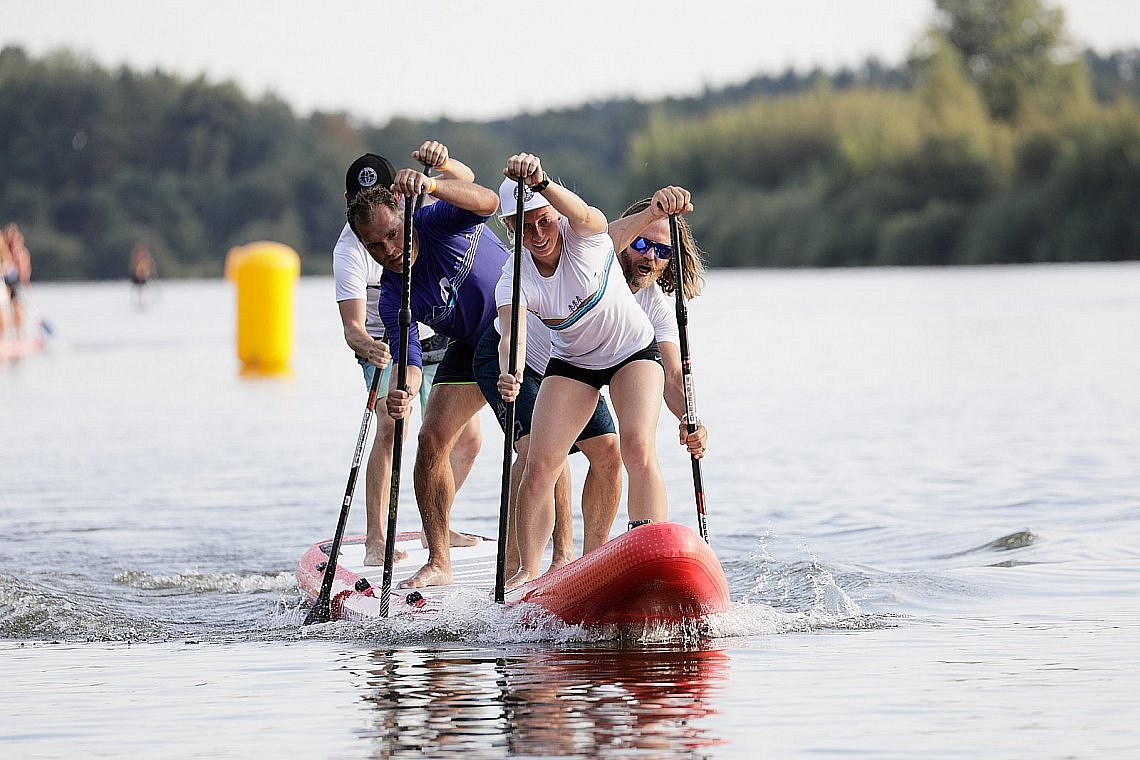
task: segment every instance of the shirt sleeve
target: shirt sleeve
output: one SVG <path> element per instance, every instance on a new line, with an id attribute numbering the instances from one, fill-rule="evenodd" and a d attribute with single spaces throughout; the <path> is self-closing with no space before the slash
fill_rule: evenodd
<path id="1" fill-rule="evenodd" d="M 649 318 L 654 330 L 655 338 L 658 343 L 667 342 L 680 345 L 679 331 L 674 305 L 655 282 L 650 287 L 641 289 L 637 294 L 637 300 Z"/>
<path id="2" fill-rule="evenodd" d="M 512 254 L 503 264 L 500 275 L 495 287 L 495 300 L 496 308 L 512 305 L 513 296 L 514 258 Z M 520 285 L 520 308 L 525 309 L 527 301 L 524 294 L 526 281 L 525 275 Z"/>
<path id="3" fill-rule="evenodd" d="M 354 299 L 367 300 L 367 268 L 360 253 L 367 255 L 359 241 L 346 225 L 333 250 L 332 256 L 335 296 L 337 302 Z"/>
<path id="4" fill-rule="evenodd" d="M 434 235 L 445 236 L 464 233 L 472 230 L 480 224 L 485 223 L 490 216 L 482 216 L 455 206 L 445 201 L 438 201 L 428 206 L 422 207 L 415 213 L 415 227 L 422 235 L 425 230 L 430 230 Z"/>
<path id="5" fill-rule="evenodd" d="M 399 315 L 402 293 L 402 276 L 385 269 L 381 281 L 381 294 L 379 304 L 380 315 L 385 327 L 385 333 L 392 356 L 393 362 L 398 361 L 401 342 L 400 335 Z M 409 366 L 422 367 L 422 352 L 417 322 L 413 320 L 409 329 L 408 356 Z"/>

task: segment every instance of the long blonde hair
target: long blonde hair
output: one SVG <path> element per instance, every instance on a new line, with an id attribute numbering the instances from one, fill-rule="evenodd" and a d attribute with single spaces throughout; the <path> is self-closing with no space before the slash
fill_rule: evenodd
<path id="1" fill-rule="evenodd" d="M 683 297 L 688 300 L 700 295 L 704 282 L 704 253 L 698 245 L 683 215 L 678 215 L 676 219 L 681 254 L 685 257 L 683 264 Z M 671 263 L 663 272 L 657 283 L 666 294 L 673 294 L 676 289 L 673 267 Z M 650 206 L 652 198 L 645 198 L 629 206 L 620 216 L 627 217 L 645 210 Z"/>

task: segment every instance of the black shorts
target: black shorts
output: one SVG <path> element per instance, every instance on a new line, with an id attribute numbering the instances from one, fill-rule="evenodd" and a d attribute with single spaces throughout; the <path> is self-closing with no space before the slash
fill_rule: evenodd
<path id="1" fill-rule="evenodd" d="M 470 384 L 476 382 L 473 368 L 474 348 L 466 344 L 450 341 L 442 358 L 437 368 L 433 384 Z"/>
<path id="2" fill-rule="evenodd" d="M 563 360 L 552 357 L 547 367 L 546 377 L 557 376 L 566 377 L 586 384 L 599 389 L 610 383 L 615 373 L 623 367 L 635 361 L 642 360 L 651 360 L 663 367 L 660 350 L 654 339 L 647 347 L 633 354 L 610 368 L 597 370 L 578 367 Z"/>

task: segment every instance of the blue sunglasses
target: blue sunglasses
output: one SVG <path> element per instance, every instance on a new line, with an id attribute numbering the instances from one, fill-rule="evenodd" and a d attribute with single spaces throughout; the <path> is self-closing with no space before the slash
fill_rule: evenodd
<path id="1" fill-rule="evenodd" d="M 653 254 L 657 259 L 668 260 L 671 256 L 674 249 L 669 245 L 648 240 L 640 236 L 633 240 L 630 246 L 633 250 L 641 254 L 645 253 L 651 249 L 655 252 Z"/>

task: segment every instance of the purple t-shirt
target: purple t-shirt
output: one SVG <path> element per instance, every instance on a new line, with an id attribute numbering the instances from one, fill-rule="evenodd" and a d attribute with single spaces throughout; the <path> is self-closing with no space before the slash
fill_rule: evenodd
<path id="1" fill-rule="evenodd" d="M 419 240 L 419 253 L 412 267 L 411 298 L 412 323 L 409 334 L 408 359 L 411 366 L 422 366 L 421 348 L 416 322 L 421 322 L 433 328 L 436 332 L 473 349 L 496 315 L 495 288 L 504 262 L 509 256 L 508 251 L 484 223 L 488 217 L 478 215 L 441 201 L 414 212 L 413 225 Z M 379 308 L 394 361 L 399 355 L 399 311 L 402 292 L 401 275 L 385 269 L 382 275 Z"/>

